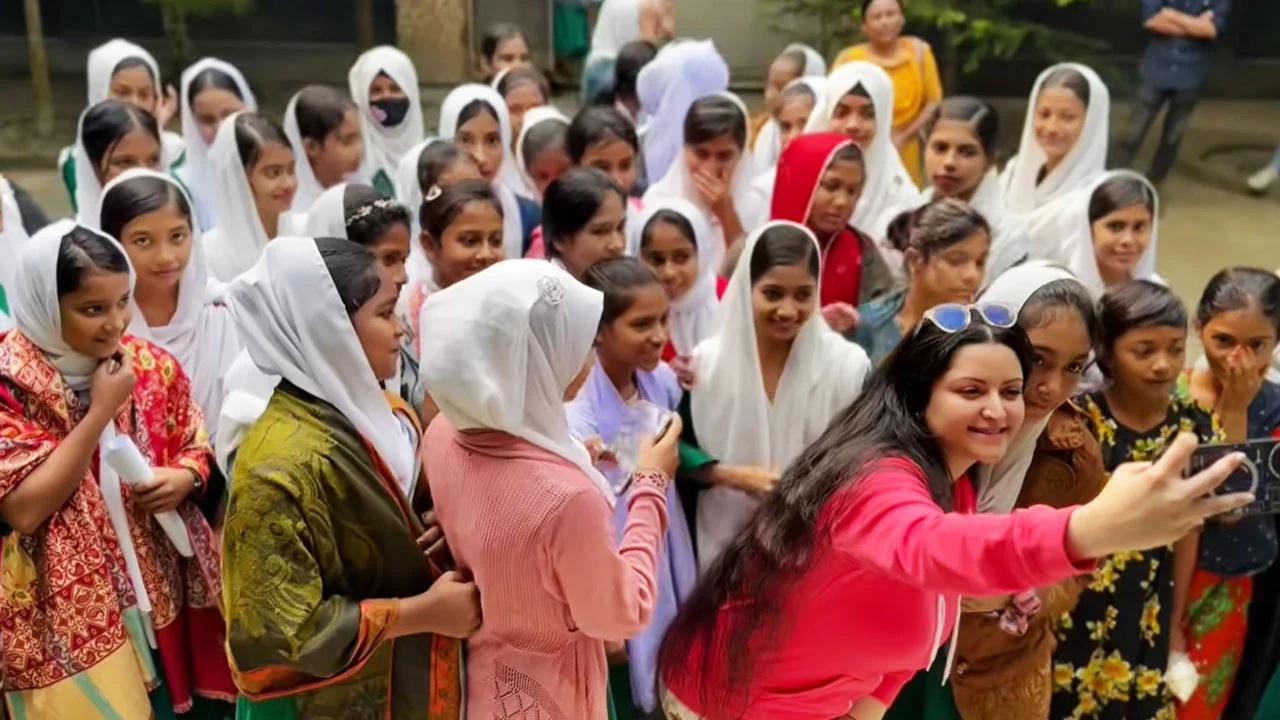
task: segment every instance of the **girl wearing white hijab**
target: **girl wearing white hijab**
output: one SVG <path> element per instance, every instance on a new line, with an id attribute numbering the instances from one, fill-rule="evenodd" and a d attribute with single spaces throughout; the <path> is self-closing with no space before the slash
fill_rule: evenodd
<path id="1" fill-rule="evenodd" d="M 417 72 L 410 58 L 399 49 L 389 46 L 379 46 L 366 51 L 356 61 L 348 75 L 350 94 L 358 107 L 364 147 L 363 175 L 383 197 L 396 197 L 396 176 L 400 159 L 416 144 L 424 140 L 424 126 Z"/>
<path id="2" fill-rule="evenodd" d="M 222 122 L 209 155 L 217 204 L 216 227 L 206 235 L 206 254 L 213 277 L 223 284 L 254 266 L 266 245 L 277 236 L 294 234 L 305 221 L 305 217 L 296 216 L 289 210 L 297 186 L 293 151 L 283 131 L 272 121 L 255 113 L 237 113 Z M 241 157 L 240 146 L 242 137 L 254 150 L 249 158 Z"/>
<path id="3" fill-rule="evenodd" d="M 642 448 L 627 498 L 616 498 L 611 485 L 595 468 L 588 450 L 570 435 L 564 402 L 577 394 L 592 367 L 591 349 L 603 308 L 603 296 L 549 262 L 514 259 L 496 265 L 431 296 L 423 308 L 423 323 L 431 327 L 432 342 L 423 351 L 421 370 L 427 391 L 441 411 L 425 435 L 425 455 L 435 510 L 455 560 L 471 573 L 484 600 L 485 623 L 467 645 L 468 717 L 500 717 L 506 692 L 519 691 L 527 714 L 540 717 L 601 718 L 607 717 L 607 665 L 604 642 L 628 639 L 648 625 L 657 592 L 656 564 L 666 528 L 666 492 L 677 463 L 678 418 L 655 445 Z M 627 523 L 618 533 L 611 509 L 619 499 L 629 504 Z"/>
<path id="4" fill-rule="evenodd" d="M 4 177 L 0 175 L 0 257 L 16 258 L 29 239 L 22 211 L 12 184 Z M 2 262 L 0 266 L 0 333 L 12 327 L 10 299 L 16 274 L 15 262 Z"/>
<path id="5" fill-rule="evenodd" d="M 103 185 L 128 169 L 145 168 L 158 171 L 162 169 L 162 151 L 160 134 L 153 115 L 129 103 L 108 99 L 86 109 L 79 118 L 76 145 L 73 153 L 75 177 L 75 204 L 77 221 L 84 225 L 96 224 Z"/>
<path id="6" fill-rule="evenodd" d="M 1159 215 L 1158 192 L 1143 175 L 1132 171 L 1122 170 L 1105 173 L 1089 185 L 1066 196 L 1057 204 L 1067 211 L 1072 232 L 1062 244 L 1059 256 L 1047 258 L 1062 264 L 1085 286 L 1096 300 L 1110 287 L 1132 280 L 1149 280 L 1165 284 L 1156 272 Z"/>
<path id="7" fill-rule="evenodd" d="M 713 333 L 720 304 L 719 295 L 722 290 L 713 257 L 716 239 L 702 211 L 685 199 L 662 197 L 648 204 L 634 222 L 628 222 L 626 254 L 640 259 L 654 271 L 663 285 L 670 303 L 668 347 L 664 351 L 664 360 L 680 357 L 691 357 L 696 346 Z"/>
<path id="8" fill-rule="evenodd" d="M 810 117 L 804 132 L 839 132 L 848 136 L 863 150 L 866 172 L 863 188 L 851 220 L 851 226 L 869 235 L 885 250 L 893 250 L 886 245 L 886 231 L 899 209 L 918 205 L 920 194 L 893 143 L 893 85 L 889 76 L 880 66 L 856 60 L 837 68 L 828 79 L 824 93 Z"/>
<path id="9" fill-rule="evenodd" d="M 179 182 L 169 176 L 147 170 L 129 170 L 105 187 L 98 229 L 121 243 L 139 276 L 133 297 L 133 319 L 129 327 L 130 334 L 156 342 L 175 356 L 192 383 L 192 395 L 202 409 L 207 428 L 213 428 L 222 408 L 222 379 L 241 347 L 230 309 L 212 302 L 208 293 L 209 278 L 199 229 L 192 216 L 190 200 Z"/>
<path id="10" fill-rule="evenodd" d="M 41 717 L 75 717 L 91 705 L 97 716 L 170 717 L 193 708 L 213 715 L 212 700 L 232 700 L 236 694 L 224 656 L 217 543 L 197 503 L 210 476 L 211 453 L 185 376 L 173 357 L 158 346 L 127 333 L 134 276 L 126 255 L 114 240 L 68 220 L 52 224 L 33 236 L 18 258 L 14 302 L 16 328 L 0 340 L 0 381 L 6 389 L 0 420 L 5 436 L 25 440 L 2 443 L 0 458 L 8 469 L 3 519 L 16 533 L 6 541 L 9 584 L 0 600 L 7 621 L 0 634 L 7 658 L 6 700 L 10 710 L 34 709 Z M 121 477 L 104 455 L 125 437 L 135 445 L 153 478 Z M 151 516 L 171 512 L 179 535 L 171 536 Z M 147 691 L 163 684 L 169 703 Z M 48 647 L 65 647 L 65 654 L 43 652 Z"/>
<path id="11" fill-rule="evenodd" d="M 754 122 L 752 152 L 755 159 L 755 174 L 761 174 L 775 167 L 782 149 L 782 139 L 778 119 L 783 92 L 794 84 L 804 79 L 825 79 L 827 75 L 827 64 L 821 54 L 810 46 L 800 43 L 794 43 L 786 48 L 771 64 L 766 78 L 765 97 L 765 111 L 762 124 Z"/>
<path id="12" fill-rule="evenodd" d="M 759 201 L 752 186 L 753 161 L 746 145 L 749 116 L 741 100 L 731 93 L 723 91 L 696 100 L 690 106 L 678 137 L 682 142 L 682 151 L 665 175 L 646 190 L 644 204 L 663 198 L 683 199 L 698 205 L 712 229 L 711 266 L 719 274 L 728 248 L 762 224 L 768 216 L 768 203 Z M 737 157 L 725 157 L 723 147 L 708 147 L 729 139 L 736 148 Z"/>
<path id="13" fill-rule="evenodd" d="M 309 212 L 313 203 L 328 188 L 341 183 L 360 183 L 362 179 L 359 173 L 363 152 L 358 110 L 352 101 L 336 90 L 327 86 L 313 85 L 302 89 L 291 98 L 285 112 L 283 127 L 293 149 L 298 187 L 293 199 L 292 210 L 300 215 Z"/>
<path id="14" fill-rule="evenodd" d="M 1042 208 L 1061 195 L 1086 185 L 1105 170 L 1110 120 L 1110 98 L 1108 88 L 1092 69 L 1078 63 L 1063 63 L 1049 68 L 1039 76 L 1032 90 L 1018 154 L 1006 166 L 1001 176 L 1001 184 L 1010 212 L 1021 215 Z"/>
<path id="15" fill-rule="evenodd" d="M 750 235 L 725 293 L 718 333 L 698 346 L 693 355 L 697 381 L 691 396 L 691 430 L 706 457 L 699 463 L 713 486 L 699 497 L 696 520 L 699 566 L 705 570 L 734 538 L 760 501 L 751 493 L 771 491 L 783 467 L 824 431 L 832 417 L 856 397 L 872 368 L 864 350 L 831 331 L 818 313 L 820 250 L 816 239 L 806 227 L 776 220 Z M 756 289 L 767 283 L 768 293 Z"/>
<path id="16" fill-rule="evenodd" d="M 537 214 L 536 205 L 529 209 L 518 199 L 513 189 L 501 180 L 504 167 L 514 167 L 514 160 L 511 156 L 511 134 L 506 105 L 499 94 L 488 86 L 477 84 L 464 84 L 454 89 L 445 99 L 441 108 L 439 134 L 441 140 L 452 142 L 471 156 L 483 178 L 491 183 L 502 205 L 503 210 L 505 257 L 511 259 L 523 257 L 526 240 L 538 223 L 534 218 Z"/>
<path id="17" fill-rule="evenodd" d="M 256 99 L 242 73 L 234 66 L 216 58 L 208 57 L 200 60 L 183 71 L 181 78 L 180 107 L 182 134 L 187 154 L 178 174 L 195 202 L 196 217 L 202 229 L 207 231 L 215 225 L 216 204 L 213 172 L 208 156 L 222 120 L 241 110 L 257 111 Z"/>
<path id="18" fill-rule="evenodd" d="M 766 162 L 754 150 L 755 166 L 755 178 L 752 182 L 752 192 L 756 193 L 757 201 L 766 205 L 771 203 L 777 179 L 777 167 L 781 154 L 794 139 L 805 133 L 808 121 L 815 110 L 819 99 L 825 95 L 826 78 L 801 77 L 788 83 L 781 93 L 777 119 L 771 118 L 777 134 L 777 152 Z M 758 139 L 756 147 L 761 147 Z"/>
<path id="19" fill-rule="evenodd" d="M 551 106 L 544 106 L 527 111 L 523 125 L 515 145 L 515 164 L 522 182 L 529 196 L 539 202 L 547 186 L 572 165 L 567 153 L 564 142 L 570 121 L 563 113 Z"/>
<path id="20" fill-rule="evenodd" d="M 107 99 L 115 99 L 129 102 L 154 115 L 161 133 L 162 147 L 162 166 L 174 171 L 184 161 L 184 143 L 181 135 L 164 130 L 176 110 L 176 101 L 171 86 L 166 96 L 157 63 L 149 52 L 136 44 L 117 38 L 96 47 L 88 54 L 87 67 L 88 107 Z M 72 144 L 61 151 L 58 162 L 64 183 L 76 210 L 76 171 Z"/>
<path id="21" fill-rule="evenodd" d="M 679 160 L 683 145 L 683 127 L 689 109 L 697 99 L 728 90 L 729 68 L 711 40 L 674 42 L 663 47 L 655 58 L 641 70 L 637 79 L 637 93 L 643 111 L 649 117 L 643 149 L 645 173 L 648 178 L 663 178 Z"/>

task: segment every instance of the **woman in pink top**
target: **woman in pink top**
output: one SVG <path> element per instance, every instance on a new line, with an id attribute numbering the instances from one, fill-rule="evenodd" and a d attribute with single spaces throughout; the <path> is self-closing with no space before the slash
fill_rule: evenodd
<path id="1" fill-rule="evenodd" d="M 659 661 L 668 717 L 683 720 L 809 720 L 838 717 L 878 720 L 910 677 L 929 663 L 954 626 L 960 595 L 985 596 L 1023 591 L 1090 570 L 1093 559 L 1118 551 L 1154 547 L 1176 540 L 1209 516 L 1243 504 L 1248 496 L 1203 497 L 1240 463 L 1236 456 L 1185 482 L 1179 473 L 1196 441 L 1185 436 L 1154 466 L 1120 466 L 1097 501 L 1061 511 L 1040 506 L 1003 516 L 974 515 L 974 491 L 967 476 L 976 464 L 993 464 L 1002 457 L 1024 418 L 1022 388 L 1033 357 L 1029 343 L 1009 307 L 987 303 L 981 306 L 943 305 L 932 309 L 874 375 L 866 389 L 786 471 L 779 485 L 698 585 L 669 629 Z"/>
<path id="2" fill-rule="evenodd" d="M 590 352 L 602 312 L 603 297 L 549 262 L 511 259 L 430 296 L 421 313 L 433 337 L 422 358 L 421 378 L 440 412 L 425 437 L 427 474 L 438 519 L 460 570 L 472 575 L 481 593 L 483 625 L 470 642 L 466 660 L 468 718 L 540 718 L 544 720 L 603 720 L 607 713 L 605 641 L 620 642 L 641 631 L 650 621 L 657 591 L 657 560 L 667 521 L 665 490 L 677 463 L 678 418 L 657 443 L 643 447 L 629 486 L 620 497 L 593 465 L 587 450 L 570 436 L 563 402 L 575 395 L 595 362 Z M 618 543 L 612 523 L 614 503 L 628 502 L 627 521 Z"/>

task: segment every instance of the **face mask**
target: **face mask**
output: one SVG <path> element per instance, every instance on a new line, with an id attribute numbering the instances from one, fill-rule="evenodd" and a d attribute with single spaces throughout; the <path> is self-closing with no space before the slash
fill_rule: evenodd
<path id="1" fill-rule="evenodd" d="M 371 102 L 370 110 L 373 117 L 381 126 L 388 128 L 396 127 L 403 122 L 409 111 L 411 101 L 406 97 L 390 97 Z"/>

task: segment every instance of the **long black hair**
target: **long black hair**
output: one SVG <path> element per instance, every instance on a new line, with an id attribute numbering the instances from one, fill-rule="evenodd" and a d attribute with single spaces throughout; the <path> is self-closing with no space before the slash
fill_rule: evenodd
<path id="1" fill-rule="evenodd" d="M 740 149 L 744 148 L 747 138 L 747 121 L 740 107 L 732 100 L 722 95 L 713 95 L 696 100 L 687 113 L 683 128 L 685 145 L 697 145 L 722 137 L 730 137 Z"/>
<path id="2" fill-rule="evenodd" d="M 550 184 L 544 196 L 543 221 L 546 251 L 549 258 L 560 258 L 560 252 L 556 242 L 569 240 L 586 226 L 596 214 L 609 193 L 617 194 L 625 209 L 626 195 L 608 175 L 598 169 L 577 167 L 567 171 Z"/>
<path id="3" fill-rule="evenodd" d="M 94 273 L 120 274 L 129 272 L 129 264 L 123 249 L 115 242 L 78 224 L 62 237 L 56 263 L 56 291 L 59 299 L 78 291 L 88 276 Z"/>
<path id="4" fill-rule="evenodd" d="M 939 199 L 926 204 L 914 210 L 901 213 L 890 224 L 886 233 L 889 244 L 900 251 L 914 250 L 927 260 L 950 247 L 966 240 L 979 231 L 985 231 L 990 238 L 990 227 L 981 213 L 961 201 L 953 199 Z"/>
<path id="5" fill-rule="evenodd" d="M 743 715 L 758 654 L 777 642 L 782 631 L 781 604 L 788 587 L 811 567 L 816 554 L 830 542 L 829 529 L 819 524 L 819 517 L 841 491 L 861 481 L 885 460 L 902 459 L 918 467 L 936 504 L 945 511 L 952 510 L 952 479 L 943 452 L 922 417 L 940 379 L 945 375 L 958 351 L 972 344 L 1003 344 L 1016 354 L 1025 379 L 1035 356 L 1025 333 L 1018 327 L 1003 329 L 990 326 L 975 311 L 969 327 L 955 334 L 942 331 L 931 322 L 921 322 L 874 373 L 857 399 L 833 419 L 827 429 L 788 466 L 775 490 L 766 496 L 750 520 L 699 581 L 668 630 L 659 655 L 659 679 L 681 671 L 691 657 L 701 657 L 702 708 L 710 718 Z M 735 612 L 721 615 L 719 610 L 732 601 Z M 713 664 L 722 675 L 711 675 Z"/>
<path id="6" fill-rule="evenodd" d="M 481 53 L 485 60 L 492 63 L 501 43 L 507 40 L 517 38 L 525 39 L 523 32 L 518 26 L 510 23 L 499 23 L 488 28 L 481 39 L 480 47 Z"/>
<path id="7" fill-rule="evenodd" d="M 321 237 L 313 239 L 341 299 L 349 317 L 353 315 L 378 293 L 382 285 L 374 254 L 363 246 L 345 239 Z"/>
<path id="8" fill-rule="evenodd" d="M 1188 328 L 1188 314 L 1186 308 L 1174 292 L 1165 286 L 1148 280 L 1134 280 L 1109 289 L 1097 303 L 1100 335 L 1095 347 L 1098 367 L 1107 378 L 1113 377 L 1114 344 L 1126 333 L 1135 329 L 1157 327 Z"/>
<path id="9" fill-rule="evenodd" d="M 101 176 L 100 170 L 104 157 L 124 136 L 137 129 L 141 129 L 153 137 L 159 146 L 161 142 L 160 133 L 156 119 L 151 113 L 127 102 L 113 99 L 109 99 L 98 103 L 85 110 L 80 127 L 80 140 L 97 176 Z"/>
<path id="10" fill-rule="evenodd" d="M 120 240 L 124 227 L 140 216 L 168 207 L 174 207 L 191 224 L 191 209 L 184 194 L 176 184 L 161 178 L 148 175 L 130 178 L 114 185 L 103 195 L 101 202 L 101 229 L 103 233 Z"/>
<path id="11" fill-rule="evenodd" d="M 638 154 L 639 146 L 635 125 L 613 107 L 601 106 L 587 106 L 580 110 L 574 117 L 566 133 L 566 149 L 570 159 L 576 165 L 581 165 L 583 157 L 590 148 L 600 143 L 616 140 L 627 142 Z"/>
<path id="12" fill-rule="evenodd" d="M 471 202 L 490 203 L 500 218 L 504 216 L 502 206 L 490 183 L 482 180 L 465 180 L 440 187 L 439 193 L 429 193 L 422 205 L 420 215 L 421 228 L 427 237 L 426 241 L 436 247 L 440 247 L 446 230 Z"/>
<path id="13" fill-rule="evenodd" d="M 952 120 L 967 123 L 971 128 L 989 161 L 995 161 L 999 131 L 999 113 L 987 100 L 971 96 L 954 96 L 943 100 L 936 116 L 929 124 L 927 135 L 931 135 L 939 120 Z"/>
<path id="14" fill-rule="evenodd" d="M 356 105 L 346 95 L 331 87 L 322 85 L 308 85 L 296 94 L 295 115 L 301 137 L 323 144 L 327 136 L 335 131 L 341 124 L 347 112 L 356 109 Z"/>
<path id="15" fill-rule="evenodd" d="M 603 309 L 599 324 L 599 329 L 604 329 L 628 311 L 634 303 L 634 291 L 641 287 L 654 286 L 661 287 L 659 279 L 649 267 L 634 257 L 622 256 L 602 260 L 591 266 L 584 275 L 581 282 L 588 287 L 600 291 L 603 295 Z"/>
<path id="16" fill-rule="evenodd" d="M 1050 323 L 1063 311 L 1076 312 L 1085 325 L 1091 346 L 1097 343 L 1101 334 L 1095 306 L 1086 288 L 1076 279 L 1062 279 L 1050 282 L 1041 287 L 1029 296 L 1019 313 L 1017 319 L 1019 326 L 1028 331 L 1042 327 Z"/>
<path id="17" fill-rule="evenodd" d="M 398 202 L 392 199 L 379 197 L 372 187 L 359 184 L 348 184 L 344 190 L 343 205 L 343 217 L 348 239 L 364 247 L 372 247 L 380 243 L 388 231 L 396 225 L 401 225 L 410 230 L 410 216 L 408 210 Z"/>

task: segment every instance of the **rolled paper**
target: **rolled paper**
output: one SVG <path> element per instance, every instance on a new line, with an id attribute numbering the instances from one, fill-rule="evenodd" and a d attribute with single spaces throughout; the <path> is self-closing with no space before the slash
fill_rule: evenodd
<path id="1" fill-rule="evenodd" d="M 153 469 L 129 437 L 117 436 L 106 442 L 103 452 L 103 461 L 109 465 L 125 483 L 131 487 L 154 480 Z M 153 514 L 153 516 L 182 557 L 192 557 L 194 553 L 185 523 L 175 510 Z"/>

